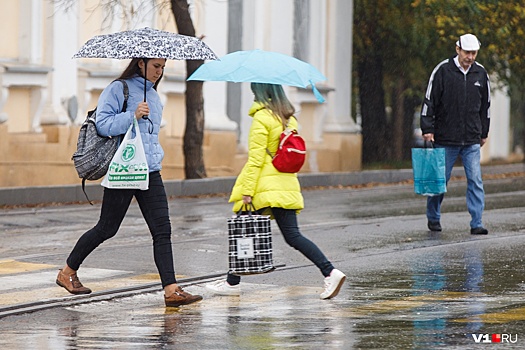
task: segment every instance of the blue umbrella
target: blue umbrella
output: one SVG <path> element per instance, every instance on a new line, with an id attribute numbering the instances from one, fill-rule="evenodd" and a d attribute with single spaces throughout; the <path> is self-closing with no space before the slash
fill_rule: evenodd
<path id="1" fill-rule="evenodd" d="M 310 64 L 290 56 L 284 54 L 256 49 L 249 51 L 239 51 L 228 54 L 215 61 L 208 62 L 200 66 L 187 80 L 210 81 L 249 82 L 265 83 L 294 86 L 306 88 L 307 86 L 311 85 L 314 94 L 319 102 L 323 103 L 325 100 L 315 86 L 315 83 L 326 80 L 326 77 Z"/>

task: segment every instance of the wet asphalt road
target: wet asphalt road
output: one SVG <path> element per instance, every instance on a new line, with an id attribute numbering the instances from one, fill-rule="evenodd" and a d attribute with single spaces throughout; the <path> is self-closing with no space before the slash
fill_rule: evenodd
<path id="1" fill-rule="evenodd" d="M 436 349 L 525 348 L 525 178 L 521 175 L 484 180 L 487 196 L 484 223 L 491 233 L 487 236 L 470 236 L 464 195 L 465 181 L 452 181 L 443 207 L 442 233 L 431 233 L 426 229 L 425 198 L 413 194 L 411 185 L 393 185 L 359 189 L 341 188 L 304 191 L 307 208 L 298 216 L 303 234 L 315 241 L 337 267 L 349 276 L 337 299 L 322 301 L 318 296 L 322 289 L 322 275 L 304 257 L 287 246 L 273 225 L 275 264 L 285 266 L 265 275 L 243 277 L 241 297 L 212 296 L 203 286 L 227 270 L 226 218 L 231 213 L 226 197 L 184 198 L 170 200 L 175 263 L 179 281 L 189 292 L 203 294 L 203 302 L 179 308 L 165 308 L 152 257 L 151 240 L 138 208 L 133 205 L 118 235 L 100 247 L 88 258 L 79 272 L 80 280 L 95 291 L 90 297 L 70 296 L 54 284 L 55 275 L 78 236 L 95 223 L 100 208 L 83 205 L 4 210 L 0 212 L 0 317 L 0 349 L 276 349 L 287 348 L 310 349 Z M 22 314 L 23 306 L 35 312 Z M 47 309 L 44 302 L 55 303 Z"/>

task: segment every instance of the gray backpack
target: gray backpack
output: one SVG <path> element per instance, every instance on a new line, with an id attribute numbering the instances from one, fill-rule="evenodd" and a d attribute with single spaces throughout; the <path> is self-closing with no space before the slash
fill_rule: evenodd
<path id="1" fill-rule="evenodd" d="M 92 204 L 85 191 L 85 180 L 96 180 L 102 178 L 107 172 L 112 159 L 118 148 L 120 141 L 120 137 L 104 137 L 99 135 L 96 128 L 96 108 L 87 113 L 87 116 L 80 129 L 77 144 L 77 149 L 72 157 L 78 175 L 82 180 L 82 188 L 90 204 Z M 122 112 L 126 111 L 129 94 L 129 90 L 127 84 L 124 80 L 118 79 L 123 84 L 124 102 Z"/>

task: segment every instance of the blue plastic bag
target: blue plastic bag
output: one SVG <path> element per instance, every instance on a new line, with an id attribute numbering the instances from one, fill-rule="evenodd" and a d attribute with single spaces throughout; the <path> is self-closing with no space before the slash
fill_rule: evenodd
<path id="1" fill-rule="evenodd" d="M 446 192 L 446 176 L 445 171 L 446 167 L 445 154 L 445 148 L 412 148 L 412 161 L 414 184 L 414 190 L 416 194 L 427 196 L 435 196 Z"/>

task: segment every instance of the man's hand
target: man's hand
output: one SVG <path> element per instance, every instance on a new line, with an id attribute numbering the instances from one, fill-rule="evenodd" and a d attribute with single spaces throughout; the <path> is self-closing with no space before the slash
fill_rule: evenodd
<path id="1" fill-rule="evenodd" d="M 434 142 L 434 134 L 432 133 L 426 133 L 428 134 L 423 134 L 422 136 L 424 141 Z"/>
<path id="2" fill-rule="evenodd" d="M 248 204 L 252 202 L 252 198 L 251 196 L 247 196 L 243 195 L 243 202 L 244 204 Z"/>
<path id="3" fill-rule="evenodd" d="M 481 147 L 486 143 L 487 139 L 488 138 L 482 138 L 480 141 L 480 147 Z"/>

